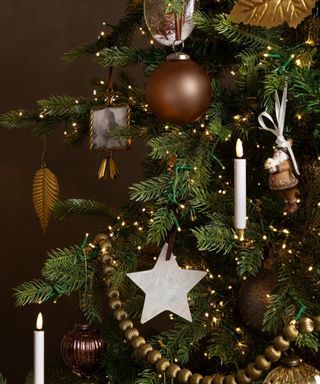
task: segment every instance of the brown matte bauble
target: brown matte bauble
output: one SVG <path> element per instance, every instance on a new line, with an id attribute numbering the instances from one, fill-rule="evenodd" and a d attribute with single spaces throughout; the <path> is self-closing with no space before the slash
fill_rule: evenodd
<path id="1" fill-rule="evenodd" d="M 147 83 L 146 92 L 146 100 L 152 112 L 160 119 L 167 122 L 180 124 L 187 123 L 191 123 L 199 119 L 205 114 L 210 104 L 212 93 L 210 78 L 203 68 L 190 59 L 188 55 L 181 53 L 175 53 L 168 56 L 166 61 L 158 66 L 150 76 Z"/>
<path id="2" fill-rule="evenodd" d="M 266 269 L 262 269 L 257 275 L 248 277 L 242 284 L 239 293 L 239 310 L 242 318 L 245 323 L 255 329 L 261 331 L 264 315 L 270 303 L 270 296 L 277 283 L 277 278 L 275 272 L 272 270 Z"/>
<path id="3" fill-rule="evenodd" d="M 282 360 L 282 364 L 270 372 L 264 381 L 264 384 L 317 384 L 320 379 L 320 373 L 317 369 L 310 365 L 305 364 L 298 357 L 294 356 L 288 356 Z"/>
<path id="4" fill-rule="evenodd" d="M 87 324 L 85 325 L 75 325 L 74 329 L 65 334 L 61 343 L 61 351 L 64 362 L 71 370 L 75 374 L 81 377 L 90 378 L 97 367 L 101 354 L 105 348 L 105 341 L 99 331 L 98 331 Z"/>

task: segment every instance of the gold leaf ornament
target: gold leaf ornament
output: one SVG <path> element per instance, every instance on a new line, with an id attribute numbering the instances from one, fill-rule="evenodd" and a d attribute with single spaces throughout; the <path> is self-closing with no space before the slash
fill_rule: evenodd
<path id="1" fill-rule="evenodd" d="M 55 202 L 58 200 L 59 191 L 59 187 L 57 178 L 48 167 L 41 167 L 36 173 L 33 180 L 33 190 L 32 194 L 34 207 L 40 222 L 41 227 L 44 233 L 45 233 L 52 213 Z"/>
<path id="2" fill-rule="evenodd" d="M 296 28 L 306 17 L 312 13 L 316 0 L 239 0 L 234 6 L 229 16 L 231 21 L 235 23 L 240 23 L 269 28 L 275 27 L 287 22 L 290 27 Z"/>

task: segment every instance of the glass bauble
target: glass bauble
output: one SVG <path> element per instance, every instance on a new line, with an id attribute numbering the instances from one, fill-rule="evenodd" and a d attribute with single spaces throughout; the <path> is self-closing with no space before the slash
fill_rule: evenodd
<path id="1" fill-rule="evenodd" d="M 105 341 L 99 331 L 87 324 L 81 325 L 76 324 L 73 330 L 69 331 L 64 336 L 61 343 L 61 349 L 62 357 L 66 365 L 70 368 L 72 372 L 80 377 L 90 378 L 97 367 L 101 354 L 105 348 Z"/>
<path id="2" fill-rule="evenodd" d="M 146 100 L 150 109 L 157 117 L 166 122 L 180 124 L 191 123 L 199 119 L 206 113 L 211 101 L 212 91 L 210 78 L 204 69 L 199 65 L 190 59 L 188 55 L 182 53 L 178 54 L 172 54 L 167 57 L 167 60 L 158 66 L 149 77 L 146 88 Z"/>
<path id="3" fill-rule="evenodd" d="M 265 313 L 268 308 L 272 291 L 274 290 L 277 284 L 277 277 L 274 271 L 263 268 L 257 275 L 248 277 L 241 285 L 241 288 L 239 294 L 239 310 L 242 318 L 245 323 L 255 329 L 261 331 L 262 326 Z"/>
<path id="4" fill-rule="evenodd" d="M 320 384 L 320 373 L 317 369 L 310 365 L 304 363 L 302 360 L 295 356 L 288 356 L 281 360 L 282 364 L 270 372 L 264 381 L 264 384 Z"/>
<path id="5" fill-rule="evenodd" d="M 176 18 L 174 13 L 166 13 L 166 4 L 165 0 L 144 0 L 144 14 L 146 23 L 151 34 L 154 39 L 161 44 L 168 46 L 171 46 L 187 39 L 194 27 L 192 20 L 193 15 L 198 7 L 199 0 L 185 0 L 184 10 L 181 17 L 181 37 L 180 39 L 176 37 Z"/>

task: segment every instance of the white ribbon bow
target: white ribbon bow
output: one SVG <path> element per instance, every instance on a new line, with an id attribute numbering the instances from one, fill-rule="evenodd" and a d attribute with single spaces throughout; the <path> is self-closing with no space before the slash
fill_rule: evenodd
<path id="1" fill-rule="evenodd" d="M 258 120 L 260 125 L 259 129 L 267 130 L 274 134 L 277 137 L 276 142 L 277 146 L 287 148 L 291 158 L 296 174 L 300 175 L 299 169 L 292 149 L 290 143 L 284 138 L 283 134 L 285 119 L 286 110 L 287 92 L 287 85 L 285 85 L 283 92 L 281 104 L 277 90 L 275 93 L 275 109 L 277 122 L 278 124 L 275 123 L 271 115 L 265 111 L 259 115 Z M 273 124 L 274 128 L 268 128 L 265 123 L 263 119 L 264 117 L 268 119 Z"/>

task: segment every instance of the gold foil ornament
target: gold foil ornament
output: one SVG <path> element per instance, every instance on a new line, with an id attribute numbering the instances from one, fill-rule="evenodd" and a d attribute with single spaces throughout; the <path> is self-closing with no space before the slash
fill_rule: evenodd
<path id="1" fill-rule="evenodd" d="M 269 28 L 275 27 L 287 22 L 290 27 L 296 28 L 305 18 L 311 14 L 315 4 L 315 0 L 239 0 L 234 6 L 229 16 L 231 21 L 236 23 L 240 23 Z"/>
<path id="2" fill-rule="evenodd" d="M 45 233 L 51 216 L 53 211 L 54 204 L 58 201 L 59 189 L 58 181 L 56 176 L 52 172 L 48 167 L 42 166 L 36 173 L 33 180 L 33 190 L 32 194 L 34 207 L 40 222 L 42 230 Z"/>

